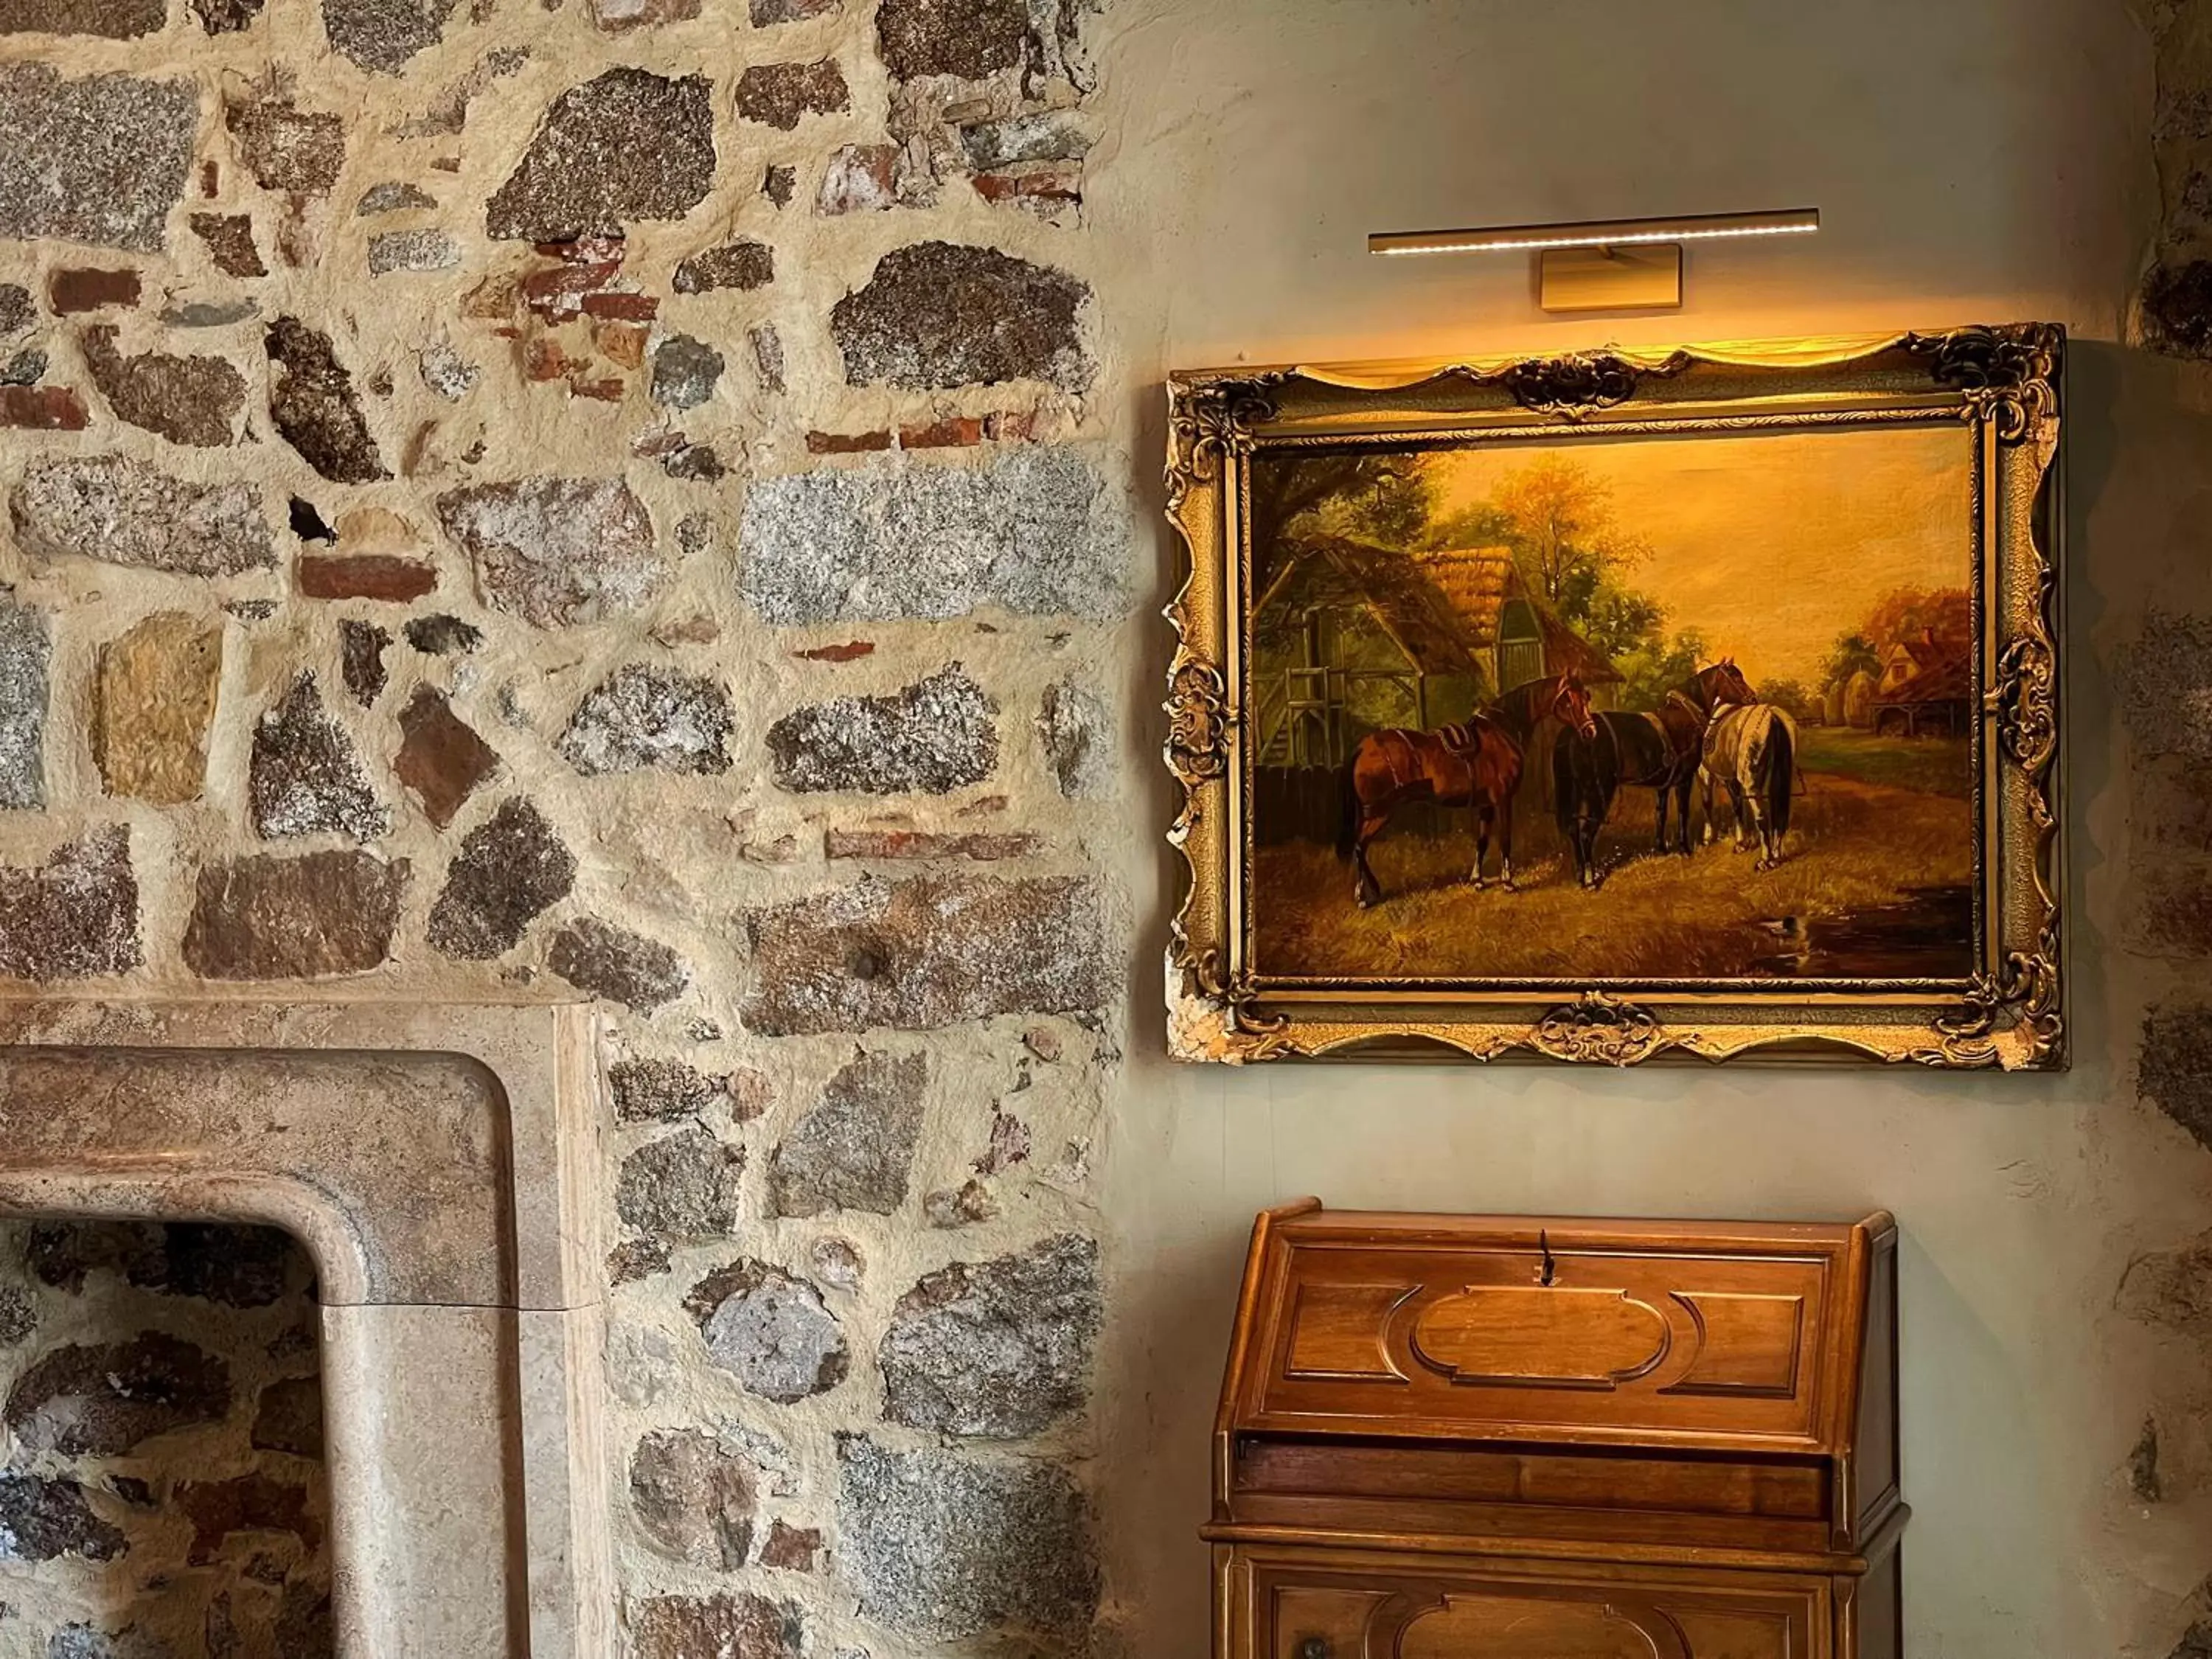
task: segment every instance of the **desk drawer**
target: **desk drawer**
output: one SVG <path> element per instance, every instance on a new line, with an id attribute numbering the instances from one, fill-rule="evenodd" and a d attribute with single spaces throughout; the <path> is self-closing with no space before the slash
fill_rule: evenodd
<path id="1" fill-rule="evenodd" d="M 1251 1644 L 1233 1659 L 1829 1659 L 1830 1592 L 1826 1580 L 1792 1576 L 1498 1560 L 1494 1562 L 1237 1562 L 1231 1584 L 1243 1578 Z"/>

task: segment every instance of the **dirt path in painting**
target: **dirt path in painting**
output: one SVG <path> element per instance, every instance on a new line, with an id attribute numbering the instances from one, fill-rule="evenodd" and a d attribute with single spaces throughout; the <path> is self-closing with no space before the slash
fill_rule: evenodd
<path id="1" fill-rule="evenodd" d="M 1608 873 L 1597 890 L 1578 889 L 1547 810 L 1532 796 L 1518 803 L 1515 891 L 1465 885 L 1474 846 L 1465 836 L 1382 836 L 1370 858 L 1389 897 L 1365 913 L 1352 905 L 1350 871 L 1328 849 L 1302 842 L 1259 849 L 1255 871 L 1255 965 L 1261 975 L 1311 976 L 1661 978 L 1745 975 L 1958 977 L 1970 971 L 1972 805 L 1966 799 L 1815 771 L 1795 805 L 1787 859 L 1774 871 L 1756 872 L 1753 855 L 1718 842 L 1685 857 L 1651 853 L 1651 792 L 1624 790 L 1600 843 Z"/>

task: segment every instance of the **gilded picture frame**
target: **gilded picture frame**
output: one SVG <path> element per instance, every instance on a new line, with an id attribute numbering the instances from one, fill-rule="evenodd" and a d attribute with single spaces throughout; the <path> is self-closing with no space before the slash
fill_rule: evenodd
<path id="1" fill-rule="evenodd" d="M 1667 1060 L 1863 1060 L 1954 1068 L 2062 1069 L 2067 1060 L 2063 996 L 2059 443 L 2063 331 L 2050 324 L 2015 324 L 1866 337 L 1419 363 L 1249 368 L 1177 373 L 1170 378 L 1166 510 L 1188 562 L 1184 583 L 1165 612 L 1176 634 L 1168 678 L 1166 759 L 1181 799 L 1170 840 L 1188 866 L 1165 963 L 1170 1051 L 1182 1060 L 1240 1063 L 1300 1057 L 1535 1060 L 1625 1066 Z M 1413 972 L 1338 966 L 1302 932 L 1295 972 L 1264 930 L 1287 888 L 1257 867 L 1273 856 L 1261 795 L 1279 799 L 1285 696 L 1255 665 L 1255 480 L 1280 496 L 1270 471 L 1331 457 L 1563 453 L 1567 462 L 1641 446 L 1785 434 L 1818 447 L 1830 434 L 1895 428 L 1959 446 L 1972 637 L 1958 641 L 1955 728 L 1923 743 L 1838 723 L 1801 740 L 1923 764 L 1931 754 L 1961 756 L 1957 823 L 1972 824 L 1958 939 L 1941 972 L 1830 971 L 1801 947 L 1801 974 L 1632 971 L 1588 970 L 1525 974 L 1428 970 L 1415 942 Z M 1550 906 L 1582 902 L 1564 854 L 1539 878 Z M 1485 927 L 1504 938 L 1522 913 L 1480 881 Z M 1345 884 L 1328 927 L 1358 926 L 1371 888 L 1363 874 L 1356 900 Z M 1340 764 L 1353 822 L 1358 759 L 1328 751 L 1315 762 Z M 1334 875 L 1298 884 L 1296 902 L 1319 906 Z M 1733 889 L 1756 888 L 1744 857 L 1722 869 Z M 1279 587 L 1289 556 L 1261 548 L 1267 580 Z M 1322 869 L 1317 843 L 1274 869 Z M 1816 726 L 1838 698 L 1832 684 L 1803 712 Z M 1716 860 L 1711 796 L 1698 858 Z M 1439 741 L 1466 741 L 1480 718 L 1469 714 Z M 1834 569 L 1849 574 L 1861 560 L 1839 542 Z M 1308 699 L 1318 730 L 1340 714 Z M 1686 854 L 1692 815 L 1686 790 L 1681 811 Z M 1323 663 L 1305 684 L 1335 684 Z M 1593 731 L 1581 708 L 1559 718 Z M 1279 507 L 1262 535 L 1282 538 Z M 1545 817 L 1523 799 L 1523 825 Z"/>

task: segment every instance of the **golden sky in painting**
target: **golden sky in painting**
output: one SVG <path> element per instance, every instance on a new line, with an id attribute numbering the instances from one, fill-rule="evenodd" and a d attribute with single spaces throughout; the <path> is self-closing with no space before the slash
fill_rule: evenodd
<path id="1" fill-rule="evenodd" d="M 1665 606 L 1668 629 L 1698 628 L 1717 653 L 1734 654 L 1755 687 L 1762 678 L 1795 678 L 1812 686 L 1837 635 L 1856 628 L 1879 598 L 1899 586 L 1966 586 L 1971 584 L 1971 439 L 1965 425 L 1681 438 L 1571 441 L 1557 447 L 1611 485 L 1615 518 L 1651 544 L 1651 556 L 1624 573 L 1624 581 Z M 1453 513 L 1485 499 L 1501 477 L 1553 447 L 1516 444 L 1458 452 L 1439 458 L 1438 513 Z"/>

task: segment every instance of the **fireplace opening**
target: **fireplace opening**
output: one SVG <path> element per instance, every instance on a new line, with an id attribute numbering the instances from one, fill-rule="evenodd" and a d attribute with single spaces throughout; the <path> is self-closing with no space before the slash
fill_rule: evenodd
<path id="1" fill-rule="evenodd" d="M 335 1655 L 331 1594 L 331 1506 L 325 1460 L 319 1320 L 313 1267 L 306 1249 L 283 1231 L 260 1227 L 82 1218 L 0 1218 L 0 1650 L 64 1659 L 326 1659 Z"/>

